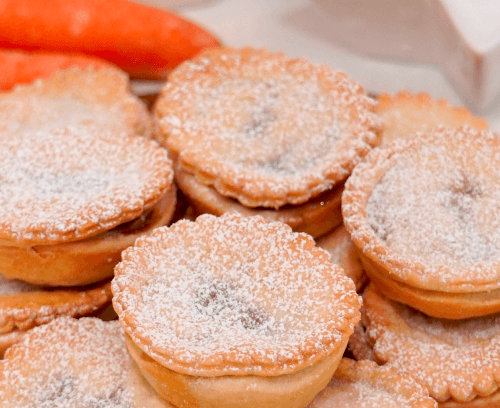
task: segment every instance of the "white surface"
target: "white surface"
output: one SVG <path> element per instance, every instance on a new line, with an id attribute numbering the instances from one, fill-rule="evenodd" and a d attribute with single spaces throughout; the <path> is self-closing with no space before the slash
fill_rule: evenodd
<path id="1" fill-rule="evenodd" d="M 292 57 L 303 56 L 315 62 L 326 63 L 334 68 L 343 70 L 362 84 L 367 90 L 375 93 L 384 91 L 393 93 L 403 89 L 415 92 L 426 91 L 436 98 L 446 98 L 454 105 L 465 105 L 441 71 L 428 65 L 409 63 L 396 63 L 386 60 L 365 57 L 351 51 L 332 34 L 331 19 L 315 4 L 307 0 L 221 0 L 204 5 L 192 6 L 188 8 L 181 8 L 181 14 L 210 30 L 227 45 L 238 47 L 244 46 L 265 47 L 277 51 L 283 51 Z M 493 129 L 500 131 L 500 103 L 496 103 L 493 107 L 480 113 L 488 121 Z M 362 25 L 357 28 L 367 36 L 374 35 Z M 476 0 L 475 3 L 488 2 L 492 2 L 487 0 Z M 161 0 L 141 0 L 160 2 Z M 493 72 L 496 66 L 489 67 Z M 460 0 L 465 4 L 467 0 Z"/>
<path id="2" fill-rule="evenodd" d="M 440 0 L 443 4 L 453 21 L 464 35 L 466 41 L 479 52 L 486 52 L 498 46 L 500 42 L 500 2 L 497 0 Z"/>

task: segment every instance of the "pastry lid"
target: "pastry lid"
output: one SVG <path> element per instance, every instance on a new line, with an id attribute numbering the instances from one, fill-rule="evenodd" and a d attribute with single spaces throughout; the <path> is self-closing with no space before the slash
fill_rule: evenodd
<path id="1" fill-rule="evenodd" d="M 360 304 L 353 282 L 345 276 L 341 268 L 331 263 L 329 254 L 315 246 L 313 239 L 305 234 L 292 232 L 290 227 L 280 223 L 266 221 L 260 217 L 244 217 L 235 213 L 228 213 L 220 217 L 202 215 L 194 222 L 181 220 L 169 228 L 160 228 L 150 235 L 137 240 L 135 246 L 123 251 L 121 263 L 117 265 L 112 286 L 114 307 L 125 330 L 138 347 L 163 366 L 184 374 L 204 376 L 239 375 L 280 375 L 294 372 L 311 365 L 345 346 L 359 317 Z"/>

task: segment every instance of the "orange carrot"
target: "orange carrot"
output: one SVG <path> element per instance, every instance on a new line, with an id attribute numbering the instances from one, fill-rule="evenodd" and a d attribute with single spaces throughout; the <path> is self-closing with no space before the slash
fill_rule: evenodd
<path id="1" fill-rule="evenodd" d="M 173 13 L 138 4 L 125 0 L 0 0 L 0 48 L 20 48 L 30 50 L 47 50 L 69 52 L 79 52 L 99 57 L 112 62 L 135 77 L 163 79 L 168 72 L 182 61 L 195 55 L 204 48 L 218 46 L 219 42 L 213 36 L 194 24 L 183 19 Z"/>
<path id="2" fill-rule="evenodd" d="M 30 83 L 39 78 L 47 78 L 57 71 L 67 69 L 72 66 L 77 66 L 81 68 L 92 66 L 96 68 L 107 67 L 113 65 L 108 62 L 101 59 L 80 54 L 70 54 L 42 51 L 28 52 L 30 51 L 10 50 L 0 49 L 0 91 L 8 91 L 18 84 L 25 84 Z"/>

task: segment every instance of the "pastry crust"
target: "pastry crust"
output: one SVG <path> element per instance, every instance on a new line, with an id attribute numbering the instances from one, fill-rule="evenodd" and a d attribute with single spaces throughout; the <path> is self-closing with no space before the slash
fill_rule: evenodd
<path id="1" fill-rule="evenodd" d="M 495 152 L 500 148 L 500 136 L 489 132 L 477 132 L 470 128 L 455 130 L 443 128 L 385 149 L 377 149 L 357 168 L 346 184 L 342 199 L 342 209 L 345 225 L 360 253 L 361 260 L 368 275 L 385 295 L 437 317 L 459 319 L 500 311 L 500 220 L 498 207 L 500 182 L 498 175 L 499 159 Z"/>
<path id="2" fill-rule="evenodd" d="M 403 90 L 394 96 L 386 93 L 380 94 L 377 99 L 378 103 L 376 111 L 380 116 L 384 124 L 384 127 L 380 134 L 381 139 L 380 146 L 384 147 L 388 145 L 393 141 L 399 139 L 406 139 L 418 132 L 428 132 L 437 127 L 442 126 L 450 128 L 458 128 L 465 125 L 469 126 L 478 130 L 486 130 L 490 127 L 483 119 L 473 116 L 467 109 L 454 107 L 449 104 L 449 102 L 443 99 L 434 100 L 426 93 L 413 94 Z"/>
<path id="3" fill-rule="evenodd" d="M 448 293 L 442 291 L 421 289 L 413 286 L 402 283 L 390 277 L 377 265 L 365 258 L 362 263 L 369 274 L 371 281 L 388 297 L 398 302 L 410 305 L 424 313 L 435 317 L 451 319 L 462 319 L 470 317 L 487 315 L 496 312 L 500 310 L 500 289 L 486 290 L 485 292 L 458 294 L 454 292 Z"/>
<path id="4" fill-rule="evenodd" d="M 343 357 L 332 379 L 326 388 L 318 394 L 308 408 L 355 407 L 362 406 L 368 408 L 374 408 L 392 406 L 415 408 L 438 408 L 437 403 L 429 396 L 427 391 L 411 377 L 398 371 L 393 367 L 385 366 L 380 368 L 376 363 L 369 361 L 354 361 Z"/>
<path id="5" fill-rule="evenodd" d="M 140 239 L 122 254 L 123 261 L 115 267 L 115 277 L 112 284 L 113 304 L 122 325 L 135 344 L 160 364 L 177 372 L 198 376 L 253 375 L 269 376 L 288 374 L 312 365 L 346 345 L 355 323 L 359 320 L 359 300 L 351 280 L 347 279 L 342 269 L 331 263 L 328 254 L 315 246 L 314 241 L 306 234 L 293 233 L 289 227 L 281 223 L 267 222 L 260 217 L 243 217 L 235 213 L 228 213 L 221 217 L 202 215 L 194 222 L 181 220 L 169 228 L 161 228 Z M 162 324 L 158 324 L 158 316 L 162 316 Z M 159 296 L 166 300 L 158 303 Z M 211 340 L 204 342 L 206 335 Z"/>
<path id="6" fill-rule="evenodd" d="M 155 215 L 155 227 L 167 223 L 175 205 L 175 190 L 172 165 L 167 153 L 154 141 L 140 136 L 150 136 L 151 122 L 144 105 L 129 93 L 127 76 L 120 71 L 111 68 L 99 70 L 70 69 L 27 86 L 22 86 L 0 96 L 0 185 L 0 271 L 10 278 L 26 280 L 30 283 L 57 286 L 85 285 L 109 278 L 122 250 L 132 244 L 137 235 L 132 231 L 122 235 L 123 225 L 146 216 L 149 212 Z M 151 210 L 158 205 L 162 206 L 166 214 Z M 167 196 L 171 197 L 171 202 L 158 203 Z"/>
<path id="7" fill-rule="evenodd" d="M 478 397 L 468 402 L 462 402 L 450 401 L 444 402 L 439 404 L 439 408 L 500 408 L 500 392 L 498 391 L 486 397 Z"/>
<path id="8" fill-rule="evenodd" d="M 31 84 L 25 85 L 19 85 L 10 92 L 0 95 L 0 129 L 9 128 L 8 123 L 19 122 L 19 127 L 35 129 L 60 125 L 62 120 L 69 125 L 85 122 L 91 123 L 95 126 L 111 127 L 116 133 L 140 135 L 148 138 L 152 136 L 153 122 L 145 104 L 137 97 L 131 93 L 129 78 L 125 72 L 113 67 L 103 67 L 99 68 L 89 67 L 85 69 L 73 67 L 66 70 L 57 72 L 49 78 L 38 80 Z M 18 105 L 16 110 L 12 111 L 12 104 L 14 100 Z"/>
<path id="9" fill-rule="evenodd" d="M 21 279 L 32 284 L 58 286 L 81 286 L 112 278 L 114 267 L 120 260 L 122 251 L 133 244 L 137 238 L 152 231 L 156 228 L 167 224 L 174 213 L 176 201 L 176 187 L 172 184 L 170 188 L 155 206 L 141 219 L 124 224 L 103 233 L 78 241 L 47 245 L 21 246 L 0 246 L 0 269 L 4 275 L 12 279 Z"/>
<path id="10" fill-rule="evenodd" d="M 357 292 L 359 293 L 367 282 L 367 276 L 364 271 L 356 248 L 351 239 L 349 234 L 343 225 L 341 225 L 333 231 L 317 240 L 317 245 L 330 253 L 332 262 L 342 267 L 346 274 L 355 284 Z"/>
<path id="11" fill-rule="evenodd" d="M 458 321 L 432 318 L 408 307 L 391 301 L 383 297 L 374 285 L 370 285 L 363 294 L 365 312 L 363 316 L 363 323 L 367 328 L 367 334 L 370 342 L 374 344 L 374 352 L 378 361 L 395 366 L 401 371 L 406 371 L 429 390 L 430 395 L 439 402 L 451 400 L 462 402 L 472 401 L 476 397 L 487 397 L 497 392 L 500 376 L 500 318 L 498 314 Z"/>
<path id="12" fill-rule="evenodd" d="M 25 331 L 35 326 L 45 324 L 59 316 L 81 317 L 97 311 L 102 308 L 111 301 L 110 282 L 100 283 L 89 287 L 65 289 L 61 288 L 50 290 L 25 284 L 17 281 L 8 281 L 0 276 L 0 289 L 4 292 L 0 294 L 0 334 L 7 334 L 14 331 Z"/>
<path id="13" fill-rule="evenodd" d="M 304 407 L 312 401 L 315 395 L 323 389 L 332 377 L 342 357 L 343 349 L 341 348 L 316 364 L 290 374 L 270 377 L 250 375 L 240 376 L 205 377 L 185 375 L 169 369 L 159 364 L 140 349 L 127 335 L 127 346 L 132 357 L 140 368 L 142 373 L 159 395 L 180 408 L 196 407 L 201 408 L 215 407 L 220 408 L 297 408 Z"/>
<path id="14" fill-rule="evenodd" d="M 138 137 L 148 125 L 147 113 L 141 103 L 127 92 L 126 76 L 115 70 L 86 70 L 72 69 L 45 80 L 40 80 L 31 85 L 18 87 L 12 92 L 0 95 L 0 139 L 3 147 L 0 153 L 0 166 L 2 177 L 2 188 L 0 192 L 0 245 L 25 246 L 39 244 L 53 244 L 84 239 L 105 231 L 137 217 L 157 202 L 171 186 L 173 175 L 170 161 L 164 151 L 151 141 Z"/>
<path id="15" fill-rule="evenodd" d="M 32 407 L 87 407 L 91 406 L 125 408 L 174 408 L 172 405 L 158 397 L 154 391 L 141 376 L 133 361 L 127 353 L 123 333 L 117 321 L 106 323 L 94 318 L 83 318 L 78 320 L 67 318 L 59 318 L 46 325 L 38 327 L 28 332 L 21 341 L 7 350 L 4 361 L 0 361 L 0 405 L 5 408 Z"/>
<path id="16" fill-rule="evenodd" d="M 314 237 L 318 237 L 330 231 L 342 223 L 341 204 L 341 196 L 343 189 L 343 185 L 334 188 L 302 204 L 284 206 L 277 210 L 270 208 L 255 208 L 245 207 L 236 200 L 221 195 L 212 187 L 197 182 L 196 178 L 183 171 L 174 163 L 174 169 L 178 186 L 186 196 L 196 215 L 207 213 L 219 216 L 227 212 L 237 212 L 246 216 L 261 216 L 268 220 L 282 222 L 290 226 L 294 231 L 307 233 Z"/>
<path id="17" fill-rule="evenodd" d="M 158 120 L 158 140 L 168 148 L 183 172 L 195 177 L 198 183 L 213 187 L 220 195 L 237 199 L 243 206 L 279 208 L 287 204 L 302 204 L 345 181 L 356 164 L 378 142 L 376 134 L 380 122 L 373 112 L 374 104 L 361 87 L 343 73 L 333 72 L 326 65 L 314 65 L 304 59 L 288 59 L 282 54 L 277 54 L 264 50 L 223 48 L 205 51 L 193 60 L 181 64 L 171 75 L 156 104 L 155 113 Z"/>
<path id="18" fill-rule="evenodd" d="M 55 244 L 80 240 L 96 235 L 136 218 L 155 205 L 172 186 L 173 170 L 165 151 L 151 141 L 138 136 L 113 135 L 104 131 L 97 133 L 91 128 L 68 127 L 64 129 L 53 130 L 49 133 L 35 132 L 28 134 L 13 134 L 0 132 L 3 147 L 0 153 L 1 168 L 5 170 L 0 197 L 0 246 L 23 246 Z"/>

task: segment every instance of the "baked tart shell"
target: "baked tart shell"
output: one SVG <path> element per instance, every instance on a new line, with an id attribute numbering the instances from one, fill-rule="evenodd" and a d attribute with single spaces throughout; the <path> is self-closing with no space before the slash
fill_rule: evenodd
<path id="1" fill-rule="evenodd" d="M 359 85 L 342 72 L 334 72 L 325 65 L 315 65 L 304 59 L 288 59 L 282 54 L 265 50 L 222 48 L 204 52 L 192 60 L 180 65 L 170 76 L 156 103 L 154 111 L 158 122 L 157 138 L 177 159 L 182 170 L 196 178 L 197 182 L 214 188 L 220 195 L 236 199 L 245 207 L 267 207 L 276 209 L 288 204 L 302 204 L 345 181 L 355 165 L 378 141 L 376 133 L 380 126 L 378 118 L 373 112 L 375 103 Z"/>
<path id="2" fill-rule="evenodd" d="M 175 210 L 176 196 L 176 189 L 174 184 L 152 209 L 146 226 L 137 230 L 121 232 L 117 228 L 80 241 L 48 245 L 20 246 L 8 246 L 0 245 L 0 269 L 3 275 L 11 279 L 19 279 L 37 285 L 62 286 L 82 286 L 112 278 L 114 266 L 120 261 L 122 251 L 133 244 L 137 238 L 169 222 Z"/>
<path id="3" fill-rule="evenodd" d="M 342 357 L 345 347 L 341 347 L 334 353 L 324 358 L 315 364 L 291 374 L 270 377 L 266 376 L 232 376 L 212 377 L 192 376 L 171 370 L 159 364 L 145 353 L 126 334 L 126 339 L 128 350 L 144 376 L 161 397 L 180 408 L 210 408 L 215 406 L 219 408 L 302 408 L 308 405 L 321 390 L 327 385 L 335 371 Z"/>
<path id="4" fill-rule="evenodd" d="M 485 151 L 494 151 L 500 149 L 500 137 L 492 133 L 475 131 L 466 127 L 458 130 L 442 128 L 401 143 L 396 143 L 387 148 L 374 150 L 356 169 L 346 184 L 342 198 L 342 211 L 345 225 L 359 251 L 359 255 L 367 274 L 385 295 L 395 300 L 409 305 L 433 316 L 454 319 L 460 319 L 492 313 L 500 310 L 499 288 L 500 262 L 498 257 L 484 264 L 475 264 L 470 267 L 464 266 L 460 273 L 454 272 L 454 268 L 444 264 L 433 265 L 409 258 L 394 251 L 376 234 L 368 219 L 367 205 L 374 189 L 389 171 L 395 166 L 400 155 L 421 148 L 434 145 L 444 149 L 452 149 L 454 145 L 478 146 Z M 470 170 L 474 176 L 481 171 L 476 168 Z"/>
<path id="5" fill-rule="evenodd" d="M 282 222 L 290 226 L 294 231 L 307 233 L 315 238 L 319 237 L 332 230 L 342 223 L 341 204 L 341 199 L 343 184 L 323 193 L 319 196 L 312 199 L 302 204 L 284 206 L 276 210 L 269 208 L 253 208 L 244 206 L 234 199 L 220 195 L 214 188 L 198 182 L 194 176 L 182 170 L 174 160 L 175 180 L 197 215 L 207 213 L 219 216 L 227 212 L 237 212 L 246 216 L 261 216 L 268 220 Z"/>
<path id="6" fill-rule="evenodd" d="M 382 364 L 394 366 L 399 370 L 407 372 L 428 389 L 430 396 L 442 403 L 455 402 L 464 404 L 484 398 L 493 397 L 497 393 L 500 376 L 500 361 L 498 352 L 500 343 L 499 314 L 462 320 L 448 320 L 430 317 L 384 297 L 375 286 L 370 285 L 363 294 L 364 308 L 362 320 L 367 329 L 366 333 L 369 343 L 373 345 L 373 349 L 376 360 Z"/>

